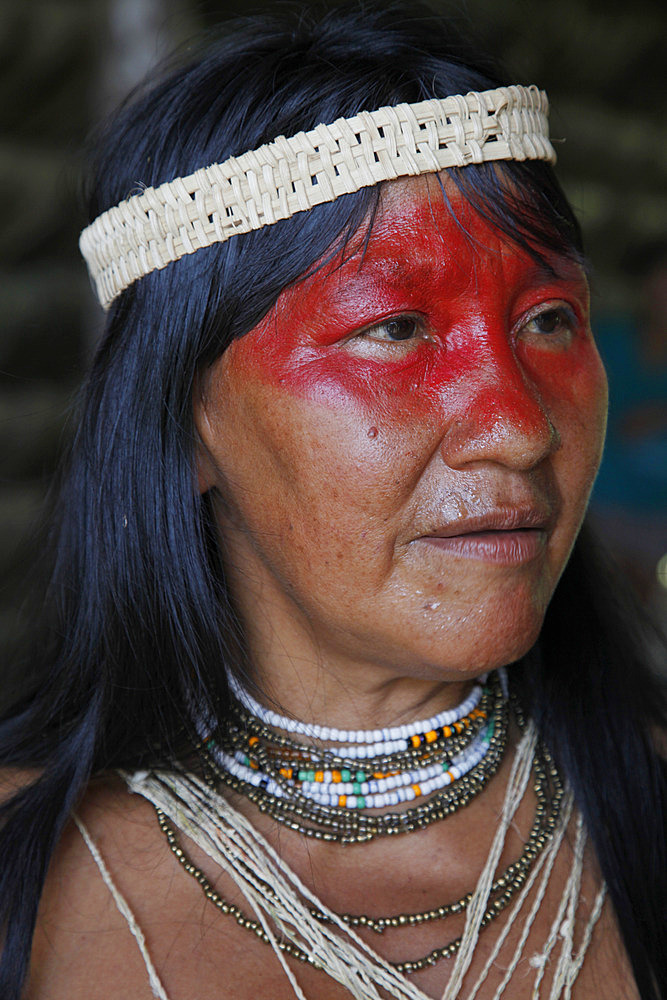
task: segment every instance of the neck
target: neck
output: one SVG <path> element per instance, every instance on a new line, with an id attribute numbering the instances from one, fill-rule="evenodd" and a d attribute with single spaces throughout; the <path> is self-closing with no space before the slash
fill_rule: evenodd
<path id="1" fill-rule="evenodd" d="M 465 700 L 474 686 L 475 676 L 450 680 L 435 680 L 407 675 L 399 676 L 363 664 L 342 676 L 321 663 L 306 668 L 303 664 L 290 663 L 288 670 L 255 671 L 249 689 L 258 702 L 289 718 L 314 725 L 347 729 L 368 730 L 406 724 L 416 719 L 429 717 L 445 710 L 453 710 Z"/>
<path id="2" fill-rule="evenodd" d="M 333 726 L 305 720 L 281 713 L 257 700 L 234 676 L 230 674 L 229 681 L 232 692 L 245 710 L 265 724 L 283 731 L 328 742 L 354 744 L 384 743 L 398 739 L 405 739 L 407 733 L 412 736 L 445 726 L 451 726 L 475 710 L 480 700 L 486 675 L 479 679 L 465 699 L 453 707 L 440 708 L 437 713 L 408 721 L 399 720 L 392 726 L 381 725 L 375 720 L 371 725 L 360 728 Z"/>
<path id="3" fill-rule="evenodd" d="M 248 687 L 259 702 L 278 711 L 283 715 L 305 722 L 346 729 L 370 729 L 401 724 L 456 707 L 468 696 L 477 677 L 483 675 L 484 668 L 477 669 L 462 665 L 460 670 L 444 669 L 438 664 L 411 660 L 400 652 L 364 649 L 362 642 L 348 642 L 347 637 L 327 636 L 317 642 L 299 617 L 286 613 L 278 616 L 275 605 L 270 604 L 272 615 L 267 617 L 266 627 L 255 621 L 246 636 L 251 667 Z"/>

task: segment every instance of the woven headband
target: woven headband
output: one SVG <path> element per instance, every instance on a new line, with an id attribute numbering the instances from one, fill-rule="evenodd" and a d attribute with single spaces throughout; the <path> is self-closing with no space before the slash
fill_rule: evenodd
<path id="1" fill-rule="evenodd" d="M 511 86 L 363 112 L 288 138 L 281 136 L 271 143 L 135 195 L 106 211 L 82 232 L 79 243 L 102 306 L 106 309 L 117 295 L 139 278 L 199 249 L 274 223 L 348 193 L 389 180 L 487 161 L 539 159 L 555 162 L 556 156 L 548 137 L 548 101 L 545 93 L 536 87 Z"/>

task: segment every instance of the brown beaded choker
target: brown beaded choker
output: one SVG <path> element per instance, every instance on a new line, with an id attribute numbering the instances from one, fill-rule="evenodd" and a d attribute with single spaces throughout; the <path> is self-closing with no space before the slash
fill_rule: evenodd
<path id="1" fill-rule="evenodd" d="M 229 725 L 199 747 L 203 764 L 213 783 L 220 782 L 250 800 L 262 811 L 277 821 L 309 837 L 349 844 L 365 842 L 377 836 L 402 834 L 422 828 L 449 815 L 468 804 L 485 786 L 498 769 L 506 750 L 509 725 L 509 706 L 504 697 L 498 676 L 494 675 L 486 685 L 477 718 L 448 737 L 442 736 L 426 746 L 422 745 L 377 758 L 372 761 L 372 769 L 400 773 L 405 772 L 426 761 L 430 764 L 447 766 L 452 757 L 465 752 L 479 736 L 482 723 L 490 720 L 488 748 L 477 764 L 466 773 L 418 804 L 400 811 L 386 811 L 378 815 L 367 811 L 320 804 L 305 796 L 284 776 L 283 754 L 307 754 L 312 758 L 308 766 L 315 771 L 334 767 L 354 771 L 361 762 L 339 757 L 330 748 L 320 749 L 293 740 L 260 722 L 239 706 L 234 707 Z M 224 766 L 225 756 L 249 754 L 250 766 L 254 765 L 284 792 L 281 796 L 239 777 Z"/>

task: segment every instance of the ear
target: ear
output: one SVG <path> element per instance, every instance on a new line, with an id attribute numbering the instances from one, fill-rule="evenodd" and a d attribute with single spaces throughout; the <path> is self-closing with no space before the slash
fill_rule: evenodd
<path id="1" fill-rule="evenodd" d="M 196 439 L 195 448 L 195 465 L 199 493 L 203 494 L 217 485 L 218 481 L 217 469 L 208 445 L 213 436 L 213 429 L 209 420 L 203 384 L 203 380 L 197 375 L 193 389 L 193 415 Z"/>
<path id="2" fill-rule="evenodd" d="M 197 441 L 196 464 L 198 490 L 200 494 L 204 494 L 217 485 L 217 478 L 215 474 L 215 469 L 209 454 L 202 442 Z"/>

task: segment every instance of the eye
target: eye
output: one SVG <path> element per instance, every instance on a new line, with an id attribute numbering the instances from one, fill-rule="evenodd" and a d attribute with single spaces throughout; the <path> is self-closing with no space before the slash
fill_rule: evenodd
<path id="1" fill-rule="evenodd" d="M 424 339 L 425 335 L 423 321 L 418 317 L 406 315 L 392 317 L 362 331 L 360 335 L 373 340 L 384 342 L 404 342 L 417 338 Z"/>
<path id="2" fill-rule="evenodd" d="M 576 315 L 570 307 L 564 304 L 551 304 L 541 307 L 525 320 L 521 324 L 518 330 L 518 336 L 525 340 L 555 341 L 559 345 L 569 343 L 573 336 L 578 323 Z"/>
<path id="3" fill-rule="evenodd" d="M 429 334 L 424 318 L 420 315 L 400 314 L 388 318 L 358 331 L 344 343 L 345 350 L 361 357 L 387 359 L 394 359 L 408 355 L 423 343 L 433 341 L 433 337 Z"/>

